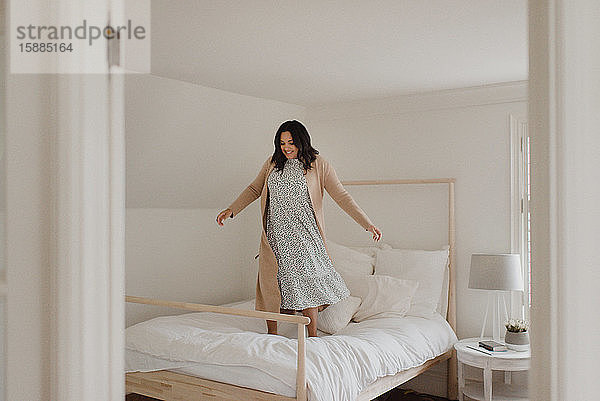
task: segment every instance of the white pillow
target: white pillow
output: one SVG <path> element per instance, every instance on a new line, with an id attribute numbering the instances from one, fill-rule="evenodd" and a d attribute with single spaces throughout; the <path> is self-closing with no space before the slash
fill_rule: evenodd
<path id="1" fill-rule="evenodd" d="M 412 300 L 410 309 L 407 314 L 414 316 L 430 317 L 437 309 L 444 280 L 444 273 L 448 263 L 449 246 L 439 250 L 434 251 L 401 249 L 381 250 L 377 252 L 375 268 L 375 275 L 383 275 L 395 277 L 401 279 L 418 281 L 419 287 Z"/>
<path id="2" fill-rule="evenodd" d="M 369 276 L 362 279 L 366 284 L 366 293 L 360 305 L 353 318 L 355 321 L 359 322 L 372 317 L 397 316 L 405 316 L 411 305 L 411 301 L 419 285 L 417 281 L 399 279 L 388 276 L 378 275 L 380 276 Z"/>
<path id="3" fill-rule="evenodd" d="M 373 258 L 373 263 L 375 263 L 375 259 L 377 251 L 381 249 L 392 249 L 392 248 L 389 244 L 383 243 L 377 243 L 377 245 L 375 246 L 351 246 L 350 248 L 357 251 L 365 254 L 368 255 Z"/>
<path id="4" fill-rule="evenodd" d="M 367 279 L 373 276 L 372 275 L 354 274 L 350 273 L 343 276 L 343 279 L 352 296 L 358 297 L 364 300 L 364 299 L 368 293 L 368 284 Z"/>
<path id="5" fill-rule="evenodd" d="M 317 328 L 325 333 L 334 334 L 346 327 L 356 312 L 361 302 L 360 298 L 352 296 L 348 296 L 347 298 L 330 306 L 318 313 Z"/>
<path id="6" fill-rule="evenodd" d="M 343 278 L 348 274 L 372 275 L 374 267 L 374 258 L 368 255 L 337 243 L 329 240 L 327 242 L 327 249 L 335 269 Z"/>

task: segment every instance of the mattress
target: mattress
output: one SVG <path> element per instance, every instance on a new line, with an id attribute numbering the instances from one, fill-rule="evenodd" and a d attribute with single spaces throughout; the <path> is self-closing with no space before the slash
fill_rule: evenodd
<path id="1" fill-rule="evenodd" d="M 279 322 L 279 335 L 267 335 L 264 320 L 202 312 L 159 317 L 126 328 L 126 372 L 170 370 L 207 379 L 265 391 L 290 397 L 295 397 L 297 349 L 297 325 Z M 319 338 L 306 338 L 306 373 L 309 401 L 322 401 L 354 400 L 363 389 L 379 377 L 390 375 L 417 366 L 450 350 L 457 340 L 456 335 L 443 317 L 437 314 L 430 318 L 414 317 L 391 317 L 367 319 L 359 323 L 352 323 L 335 335 L 320 334 Z M 242 309 L 254 309 L 254 300 L 230 305 Z"/>

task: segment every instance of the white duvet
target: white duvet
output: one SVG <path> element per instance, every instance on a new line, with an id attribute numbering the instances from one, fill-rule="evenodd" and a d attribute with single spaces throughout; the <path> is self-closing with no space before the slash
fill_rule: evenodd
<path id="1" fill-rule="evenodd" d="M 297 349 L 296 325 L 279 323 L 279 336 L 265 334 L 266 326 L 263 320 L 208 313 L 192 313 L 181 315 L 155 318 L 126 328 L 126 372 L 161 370 L 166 369 L 291 397 L 295 397 Z M 313 401 L 354 400 L 361 390 L 380 377 L 393 374 L 421 364 L 449 350 L 457 340 L 455 333 L 441 316 L 437 315 L 429 319 L 418 317 L 376 318 L 350 324 L 336 335 L 328 335 L 306 339 L 306 375 L 308 386 L 308 400 Z M 242 309 L 253 309 L 253 300 L 230 305 Z"/>

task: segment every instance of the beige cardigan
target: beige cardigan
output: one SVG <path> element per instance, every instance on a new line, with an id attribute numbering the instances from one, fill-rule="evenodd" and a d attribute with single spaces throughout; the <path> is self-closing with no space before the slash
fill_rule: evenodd
<path id="1" fill-rule="evenodd" d="M 259 310 L 280 313 L 281 296 L 277 279 L 277 273 L 278 265 L 273 251 L 266 237 L 266 213 L 268 205 L 268 188 L 266 184 L 267 178 L 276 165 L 268 157 L 254 181 L 247 187 L 229 207 L 235 216 L 260 196 L 261 202 L 262 230 L 259 255 L 259 268 L 256 291 L 256 302 L 255 309 Z M 323 197 L 325 189 L 336 203 L 362 227 L 366 230 L 373 224 L 369 218 L 356 203 L 341 184 L 332 166 L 318 154 L 316 159 L 312 164 L 312 168 L 305 174 L 311 202 L 316 216 L 316 223 L 327 249 L 323 226 Z"/>

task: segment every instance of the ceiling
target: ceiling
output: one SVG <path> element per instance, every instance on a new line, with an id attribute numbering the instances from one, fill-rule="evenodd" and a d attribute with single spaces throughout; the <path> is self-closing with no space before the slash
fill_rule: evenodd
<path id="1" fill-rule="evenodd" d="M 475 86 L 527 79 L 528 63 L 527 26 L 527 0 L 409 0 L 357 1 L 341 0 L 279 1 L 255 0 L 250 1 L 152 0 L 152 73 L 158 75 L 231 92 L 306 106 L 328 103 L 397 96 L 412 93 Z"/>

